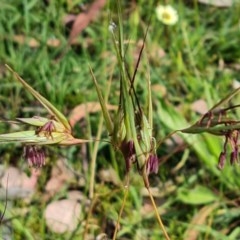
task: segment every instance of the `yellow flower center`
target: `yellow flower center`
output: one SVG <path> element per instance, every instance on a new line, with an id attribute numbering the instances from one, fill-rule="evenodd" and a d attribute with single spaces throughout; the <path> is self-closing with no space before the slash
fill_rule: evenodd
<path id="1" fill-rule="evenodd" d="M 163 19 L 170 20 L 171 19 L 171 15 L 167 12 L 164 12 L 162 15 Z"/>

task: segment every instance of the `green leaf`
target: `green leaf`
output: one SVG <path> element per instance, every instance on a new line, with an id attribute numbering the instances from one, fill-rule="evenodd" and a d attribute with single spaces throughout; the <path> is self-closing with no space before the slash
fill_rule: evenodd
<path id="1" fill-rule="evenodd" d="M 229 239 L 238 239 L 240 235 L 240 227 L 237 227 L 234 229 L 233 230 L 229 236 Z"/>
<path id="2" fill-rule="evenodd" d="M 98 97 L 101 107 L 104 118 L 109 134 L 112 134 L 113 130 L 113 124 L 110 116 L 108 111 L 106 103 L 102 95 L 100 88 L 96 79 L 93 72 L 91 67 L 89 65 L 90 72 L 92 76 L 94 83 L 98 96 Z"/>
<path id="3" fill-rule="evenodd" d="M 181 188 L 178 193 L 178 199 L 183 202 L 187 204 L 191 204 L 195 205 L 202 204 L 206 204 L 217 200 L 218 198 L 211 190 L 206 187 L 199 185 L 193 189 L 189 189 Z"/>
<path id="4" fill-rule="evenodd" d="M 49 113 L 50 114 L 56 118 L 59 122 L 63 124 L 68 131 L 71 132 L 71 127 L 68 121 L 64 115 L 58 110 L 46 99 L 42 96 L 29 85 L 12 69 L 7 65 L 5 65 L 14 75 L 19 82 L 23 85 L 25 89 L 29 91 L 47 110 Z"/>

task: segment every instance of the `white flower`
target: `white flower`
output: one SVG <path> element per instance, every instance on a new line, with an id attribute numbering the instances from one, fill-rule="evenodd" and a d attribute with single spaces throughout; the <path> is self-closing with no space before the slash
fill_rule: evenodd
<path id="1" fill-rule="evenodd" d="M 113 33 L 117 26 L 114 22 L 112 22 L 110 23 L 108 28 L 111 33 Z"/>
<path id="2" fill-rule="evenodd" d="M 156 9 L 157 18 L 165 24 L 168 25 L 174 25 L 178 20 L 178 14 L 176 10 L 171 6 L 169 5 L 163 6 L 159 5 Z"/>

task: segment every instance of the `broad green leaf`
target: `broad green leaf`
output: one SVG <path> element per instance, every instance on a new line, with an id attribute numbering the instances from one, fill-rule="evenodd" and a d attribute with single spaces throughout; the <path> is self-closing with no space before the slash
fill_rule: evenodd
<path id="1" fill-rule="evenodd" d="M 233 230 L 230 234 L 229 237 L 229 239 L 239 239 L 240 233 L 240 227 L 239 226 L 234 229 Z"/>
<path id="2" fill-rule="evenodd" d="M 187 189 L 183 188 L 179 189 L 178 194 L 178 199 L 183 202 L 187 204 L 192 204 L 196 205 L 201 204 L 206 204 L 217 200 L 218 198 L 211 190 L 206 187 L 199 185 L 191 189 Z"/>

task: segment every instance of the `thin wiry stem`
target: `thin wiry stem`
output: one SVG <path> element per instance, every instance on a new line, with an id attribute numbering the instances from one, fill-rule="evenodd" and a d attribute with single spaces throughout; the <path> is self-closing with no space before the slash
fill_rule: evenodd
<path id="1" fill-rule="evenodd" d="M 124 187 L 124 196 L 122 204 L 119 212 L 117 221 L 114 232 L 113 239 L 114 240 L 116 239 L 119 225 L 121 217 L 122 214 L 124 209 L 125 205 L 129 190 L 129 173 L 127 173 L 126 178 L 126 183 Z"/>
<path id="2" fill-rule="evenodd" d="M 160 215 L 156 206 L 155 201 L 149 188 L 150 187 L 146 187 L 150 198 L 153 206 L 154 208 L 155 213 L 160 227 L 161 227 L 162 230 L 165 238 L 166 240 L 170 240 L 170 238 L 167 233 L 163 223 L 161 219 Z"/>
<path id="3" fill-rule="evenodd" d="M 94 194 L 95 177 L 96 171 L 96 164 L 98 149 L 100 141 L 96 141 L 94 145 L 92 156 L 91 165 L 91 172 L 89 188 L 89 198 L 92 199 Z M 102 114 L 99 121 L 97 137 L 97 139 L 100 139 L 102 133 L 103 123 L 104 118 Z"/>
<path id="4" fill-rule="evenodd" d="M 92 198 L 90 208 L 88 212 L 86 220 L 83 234 L 83 238 L 81 239 L 86 239 L 86 236 L 88 232 L 88 227 L 91 215 L 92 215 L 93 209 L 95 205 L 97 200 L 97 196 L 96 196 Z"/>
<path id="5" fill-rule="evenodd" d="M 94 192 L 95 174 L 97 172 L 95 171 L 96 167 L 97 154 L 100 141 L 96 141 L 94 145 L 94 146 L 91 163 L 91 171 L 90 182 L 89 193 L 89 197 L 90 199 L 93 198 Z M 102 132 L 104 117 L 103 113 L 100 118 L 99 124 L 98 126 L 97 139 L 100 139 Z M 107 86 L 106 97 L 105 95 L 104 101 L 107 102 L 110 91 L 111 84 L 112 80 L 110 79 Z"/>
<path id="6" fill-rule="evenodd" d="M 7 176 L 7 182 L 6 193 L 5 204 L 4 208 L 3 213 L 0 214 L 1 215 L 0 218 L 0 226 L 2 224 L 4 216 L 5 216 L 6 211 L 7 207 L 7 203 L 8 199 L 7 200 L 8 196 L 8 185 L 9 173 Z"/>

